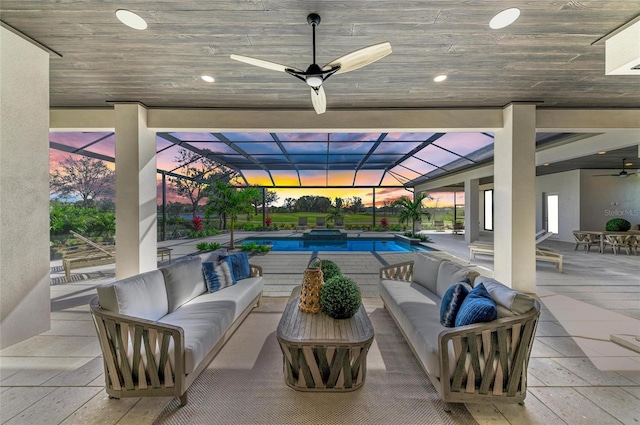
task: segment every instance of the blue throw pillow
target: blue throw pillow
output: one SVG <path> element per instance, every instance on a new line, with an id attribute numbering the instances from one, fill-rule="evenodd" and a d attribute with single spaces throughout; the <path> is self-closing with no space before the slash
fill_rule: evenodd
<path id="1" fill-rule="evenodd" d="M 248 257 L 247 251 L 243 251 L 237 253 L 231 254 L 221 258 L 223 260 L 227 262 L 231 271 L 231 275 L 233 284 L 236 284 L 238 280 L 242 280 L 251 276 L 251 272 Z"/>
<path id="2" fill-rule="evenodd" d="M 232 285 L 231 273 L 228 264 L 225 262 L 202 262 L 202 268 L 204 277 L 208 292 L 212 293 L 224 288 Z"/>
<path id="3" fill-rule="evenodd" d="M 451 286 L 445 293 L 441 301 L 440 316 L 440 321 L 443 326 L 448 327 L 455 327 L 455 319 L 460 308 L 464 300 L 467 296 L 471 287 L 469 279 L 465 279 Z"/>
<path id="4" fill-rule="evenodd" d="M 480 283 L 468 294 L 458 312 L 455 321 L 455 326 L 457 327 L 482 322 L 489 322 L 495 320 L 497 317 L 497 308 L 495 303 L 482 283 Z"/>

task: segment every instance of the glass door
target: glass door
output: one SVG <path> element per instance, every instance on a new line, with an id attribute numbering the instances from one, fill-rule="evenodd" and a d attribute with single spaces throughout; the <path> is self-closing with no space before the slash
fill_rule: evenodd
<path id="1" fill-rule="evenodd" d="M 493 190 L 484 190 L 484 230 L 493 230 Z"/>
<path id="2" fill-rule="evenodd" d="M 557 234 L 559 233 L 559 194 L 545 194 L 544 224 L 547 231 Z"/>

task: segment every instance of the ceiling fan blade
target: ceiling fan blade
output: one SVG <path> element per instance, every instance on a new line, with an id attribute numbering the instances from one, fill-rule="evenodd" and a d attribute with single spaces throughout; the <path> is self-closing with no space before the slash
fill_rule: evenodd
<path id="1" fill-rule="evenodd" d="M 390 42 L 384 42 L 357 50 L 334 60 L 323 67 L 323 70 L 328 70 L 335 66 L 339 65 L 341 68 L 335 74 L 339 74 L 355 70 L 370 64 L 387 56 L 392 53 Z"/>
<path id="2" fill-rule="evenodd" d="M 288 66 L 279 64 L 250 57 L 239 55 L 232 54 L 230 57 L 231 59 L 246 63 L 252 65 L 263 68 L 281 72 L 286 72 L 286 69 L 292 69 L 296 71 L 300 71 L 295 68 Z"/>
<path id="3" fill-rule="evenodd" d="M 311 87 L 311 98 L 313 106 L 317 114 L 322 114 L 326 112 L 326 95 L 324 90 L 322 86 L 319 86 L 318 93 Z"/>

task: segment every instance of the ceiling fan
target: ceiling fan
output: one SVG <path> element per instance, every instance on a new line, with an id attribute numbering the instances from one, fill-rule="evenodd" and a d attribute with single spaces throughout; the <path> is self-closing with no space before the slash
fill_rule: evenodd
<path id="1" fill-rule="evenodd" d="M 320 24 L 321 18 L 317 13 L 312 13 L 307 16 L 307 23 L 312 26 L 313 34 L 313 63 L 304 71 L 292 67 L 250 57 L 232 54 L 230 58 L 244 63 L 280 72 L 285 72 L 303 81 L 311 87 L 311 96 L 312 104 L 317 114 L 323 114 L 326 110 L 326 96 L 322 85 L 330 76 L 355 70 L 379 60 L 392 53 L 390 42 L 385 42 L 369 46 L 355 51 L 338 58 L 321 67 L 316 62 L 315 28 Z"/>
<path id="2" fill-rule="evenodd" d="M 624 169 L 626 160 L 626 158 L 625 158 L 623 159 L 622 160 L 622 169 L 619 173 L 615 174 L 598 175 L 594 175 L 594 177 L 598 176 L 600 177 L 604 176 L 617 177 L 625 178 L 639 173 L 633 172 L 628 172 Z"/>

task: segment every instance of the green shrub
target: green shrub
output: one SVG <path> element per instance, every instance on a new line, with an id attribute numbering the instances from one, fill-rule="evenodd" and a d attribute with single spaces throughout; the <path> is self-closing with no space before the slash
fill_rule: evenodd
<path id="1" fill-rule="evenodd" d="M 251 252 L 264 253 L 268 252 L 271 250 L 271 246 L 268 245 L 258 244 L 254 241 L 253 241 L 240 245 L 240 250 L 243 251 Z"/>
<path id="2" fill-rule="evenodd" d="M 351 317 L 356 314 L 361 304 L 361 296 L 360 291 L 357 285 L 352 279 L 342 276 L 335 276 L 324 283 L 321 288 L 320 295 L 320 305 L 323 312 L 334 319 L 346 319 Z"/>
<path id="3" fill-rule="evenodd" d="M 605 227 L 606 231 L 622 232 L 627 231 L 631 229 L 631 224 L 628 220 L 621 218 L 613 218 L 607 222 Z"/>
<path id="4" fill-rule="evenodd" d="M 336 276 L 342 276 L 342 273 L 338 265 L 332 261 L 328 260 L 321 260 L 321 269 L 323 273 L 323 280 L 326 281 Z"/>
<path id="5" fill-rule="evenodd" d="M 220 244 L 216 242 L 212 243 L 202 242 L 203 243 L 198 243 L 196 246 L 197 249 L 201 251 L 212 251 L 221 248 L 221 244 Z"/>

